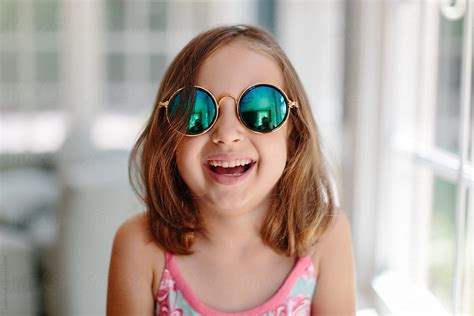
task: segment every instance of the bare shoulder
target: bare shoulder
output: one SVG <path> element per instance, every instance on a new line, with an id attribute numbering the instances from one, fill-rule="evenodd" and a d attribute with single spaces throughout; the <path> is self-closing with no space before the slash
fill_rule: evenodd
<path id="1" fill-rule="evenodd" d="M 130 217 L 123 222 L 117 230 L 115 237 L 115 239 L 119 239 L 122 237 L 126 237 L 127 240 L 138 243 L 137 246 L 149 246 L 149 244 L 153 242 L 153 238 L 149 229 L 148 217 L 145 212 L 141 212 Z"/>
<path id="2" fill-rule="evenodd" d="M 350 225 L 349 220 L 345 212 L 341 208 L 336 208 L 331 222 L 325 234 L 321 237 L 320 242 L 321 250 L 324 250 L 324 253 L 335 249 L 332 246 L 336 243 L 341 242 L 345 238 L 350 237 L 351 233 L 351 229 Z"/>
<path id="3" fill-rule="evenodd" d="M 130 251 L 134 251 L 144 260 L 140 260 L 144 263 L 148 263 L 153 274 L 153 293 L 157 293 L 162 274 L 165 264 L 164 250 L 154 241 L 154 238 L 150 230 L 149 220 L 146 213 L 142 212 L 129 218 L 121 225 L 117 231 L 115 239 L 125 247 L 130 247 Z M 123 238 L 123 243 L 119 241 Z"/>
<path id="4" fill-rule="evenodd" d="M 154 304 L 156 278 L 161 278 L 162 269 L 164 266 L 164 257 L 163 252 L 156 244 L 153 240 L 153 237 L 149 230 L 148 220 L 145 213 L 141 213 L 131 217 L 122 223 L 116 232 L 113 243 L 109 271 L 107 303 L 107 315 L 117 315 L 149 313 L 153 311 Z"/>
<path id="5" fill-rule="evenodd" d="M 330 224 L 327 231 L 321 238 L 316 250 L 313 254 L 313 261 L 316 262 L 318 274 L 316 291 L 313 300 L 313 305 L 317 315 L 355 315 L 355 267 L 353 254 L 350 223 L 347 216 L 343 210 L 336 208 L 333 219 Z"/>
<path id="6" fill-rule="evenodd" d="M 345 234 L 350 234 L 351 230 L 348 218 L 344 211 L 341 209 L 336 207 L 330 223 L 328 228 L 322 237 L 321 236 L 317 244 L 310 250 L 310 254 L 313 260 L 313 262 L 318 268 L 322 256 L 332 249 L 331 243 L 335 243 L 337 239 L 342 237 Z"/>

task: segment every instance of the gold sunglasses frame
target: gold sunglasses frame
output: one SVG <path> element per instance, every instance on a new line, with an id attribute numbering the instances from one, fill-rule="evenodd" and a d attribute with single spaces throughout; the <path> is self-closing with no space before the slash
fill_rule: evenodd
<path id="1" fill-rule="evenodd" d="M 198 88 L 203 90 L 211 96 L 215 106 L 217 110 L 216 117 L 213 122 L 209 127 L 199 134 L 191 135 L 184 133 L 175 129 L 179 133 L 189 137 L 194 137 L 202 135 L 210 131 L 213 127 L 219 118 L 220 110 L 220 103 L 224 98 L 229 97 L 233 99 L 236 103 L 236 114 L 241 124 L 247 129 L 254 133 L 259 134 L 267 134 L 275 132 L 283 126 L 289 118 L 292 108 L 299 108 L 298 102 L 290 100 L 287 95 L 283 90 L 276 86 L 271 84 L 265 83 L 257 83 L 252 85 L 247 88 L 242 92 L 237 100 L 232 95 L 228 94 L 223 96 L 217 101 L 214 95 L 207 89 L 201 86 L 195 85 L 194 88 Z M 275 89 L 281 93 L 284 97 L 289 109 L 285 118 L 281 124 L 276 128 L 268 132 L 262 132 L 256 131 L 246 126 L 243 121 L 239 113 L 240 102 L 243 96 L 250 90 L 258 86 L 269 86 Z M 159 109 L 163 107 L 166 109 L 166 117 L 169 124 L 171 125 L 168 114 L 168 107 L 169 103 L 175 96 L 186 87 L 181 87 L 170 96 L 168 100 L 159 102 Z"/>

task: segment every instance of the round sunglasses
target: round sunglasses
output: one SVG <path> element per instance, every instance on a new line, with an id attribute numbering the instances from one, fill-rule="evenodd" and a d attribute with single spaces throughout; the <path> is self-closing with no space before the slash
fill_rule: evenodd
<path id="1" fill-rule="evenodd" d="M 236 108 L 237 116 L 242 124 L 251 131 L 260 134 L 273 132 L 280 128 L 288 119 L 291 108 L 298 108 L 298 102 L 290 101 L 283 90 L 273 85 L 265 83 L 260 83 L 251 86 L 243 91 L 236 102 L 238 106 Z M 220 102 L 226 97 L 236 98 L 229 95 L 222 96 L 218 102 L 210 91 L 200 86 L 195 86 L 191 88 L 180 88 L 166 101 L 159 102 L 159 108 L 165 107 L 167 120 L 177 131 L 188 136 L 198 136 L 204 134 L 212 128 L 218 119 Z M 177 123 L 189 114 L 188 123 L 182 129 L 177 127 Z"/>

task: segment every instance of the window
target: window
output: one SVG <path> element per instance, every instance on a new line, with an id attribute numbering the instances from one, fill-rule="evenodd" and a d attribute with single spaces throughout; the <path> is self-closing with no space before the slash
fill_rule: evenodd
<path id="1" fill-rule="evenodd" d="M 121 0 L 105 0 L 106 7 L 105 7 L 107 23 L 106 23 L 108 31 L 121 31 L 125 29 L 125 1 Z"/>
<path id="2" fill-rule="evenodd" d="M 38 83 L 47 82 L 56 82 L 58 79 L 58 55 L 56 51 L 52 52 L 38 52 L 36 55 L 36 62 L 35 60 L 36 68 L 36 79 Z"/>
<path id="3" fill-rule="evenodd" d="M 165 1 L 152 1 L 150 4 L 150 29 L 155 30 L 165 30 L 166 28 L 166 20 L 167 16 L 166 3 Z"/>
<path id="4" fill-rule="evenodd" d="M 16 83 L 18 80 L 18 61 L 17 54 L 13 52 L 2 51 L 0 57 L 0 63 L 2 71 L 0 73 L 0 83 Z"/>
<path id="5" fill-rule="evenodd" d="M 58 0 L 42 0 L 40 1 L 34 1 L 34 27 L 35 31 L 56 31 L 58 28 Z"/>
<path id="6" fill-rule="evenodd" d="M 0 84 L 2 109 L 15 112 L 30 111 L 43 111 L 58 107 L 58 89 L 57 85 L 59 76 L 57 44 L 58 18 L 58 0 L 30 1 L 0 1 L 0 36 L 4 45 L 0 46 Z"/>
<path id="7" fill-rule="evenodd" d="M 469 314 L 473 312 L 474 284 L 472 280 L 474 215 L 472 208 L 473 180 L 472 141 L 472 10 L 468 1 L 434 2 L 403 1 L 383 4 L 363 3 L 362 8 L 352 7 L 353 22 L 360 27 L 355 39 L 359 59 L 351 62 L 357 65 L 349 77 L 358 80 L 357 84 L 349 83 L 347 102 L 352 103 L 350 97 L 356 95 L 355 110 L 349 111 L 348 124 L 354 134 L 356 152 L 351 156 L 355 170 L 353 177 L 354 187 L 352 194 L 356 236 L 356 259 L 363 276 L 372 281 L 367 284 L 361 281 L 363 288 L 375 290 L 375 302 L 381 311 L 387 310 L 391 313 L 414 313 L 435 315 Z M 380 21 L 378 30 L 370 26 Z M 461 14 L 450 14 L 456 10 Z"/>
<path id="8" fill-rule="evenodd" d="M 150 79 L 153 84 L 158 85 L 164 73 L 166 66 L 166 56 L 163 54 L 151 54 L 150 57 Z"/>
<path id="9" fill-rule="evenodd" d="M 2 32 L 11 31 L 15 31 L 17 26 L 18 16 L 18 2 L 14 0 L 2 0 L 0 3 L 0 31 Z"/>
<path id="10" fill-rule="evenodd" d="M 453 305 L 452 295 L 453 289 L 453 283 L 455 268 L 455 248 L 456 242 L 455 238 L 456 234 L 456 218 L 455 214 L 456 206 L 456 193 L 458 189 L 456 184 L 439 176 L 435 175 L 432 179 L 433 184 L 432 193 L 432 205 L 431 220 L 429 224 L 429 229 L 430 233 L 428 245 L 429 245 L 428 266 L 428 287 L 443 304 L 447 308 Z"/>
<path id="11" fill-rule="evenodd" d="M 107 63 L 107 77 L 109 82 L 121 82 L 125 80 L 125 58 L 124 54 L 116 53 L 112 53 L 107 56 L 108 65 Z"/>

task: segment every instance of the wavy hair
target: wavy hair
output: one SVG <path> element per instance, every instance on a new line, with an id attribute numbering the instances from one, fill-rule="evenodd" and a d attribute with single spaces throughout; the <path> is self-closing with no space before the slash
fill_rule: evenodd
<path id="1" fill-rule="evenodd" d="M 295 111 L 291 111 L 290 118 L 293 127 L 288 140 L 288 160 L 282 175 L 273 190 L 272 200 L 261 230 L 261 235 L 265 243 L 281 254 L 289 256 L 299 256 L 307 254 L 328 228 L 335 211 L 335 203 L 326 160 L 322 153 L 318 129 L 312 114 L 308 99 L 298 75 L 272 34 L 260 27 L 248 25 L 232 25 L 215 27 L 197 35 L 181 50 L 170 64 L 161 81 L 152 113 L 131 151 L 129 162 L 129 178 L 133 189 L 146 207 L 150 231 L 160 246 L 171 253 L 185 255 L 192 253 L 190 249 L 196 234 L 205 234 L 204 222 L 188 187 L 178 173 L 175 153 L 184 136 L 168 126 L 164 109 L 159 109 L 159 102 L 168 98 L 180 87 L 191 87 L 195 85 L 198 72 L 205 59 L 221 47 L 237 39 L 244 39 L 255 49 L 272 57 L 280 67 L 284 77 L 285 91 L 292 100 L 298 102 L 299 108 Z"/>

